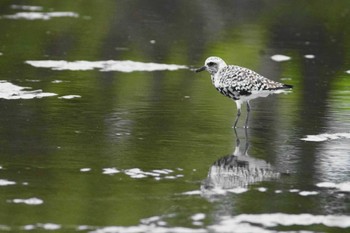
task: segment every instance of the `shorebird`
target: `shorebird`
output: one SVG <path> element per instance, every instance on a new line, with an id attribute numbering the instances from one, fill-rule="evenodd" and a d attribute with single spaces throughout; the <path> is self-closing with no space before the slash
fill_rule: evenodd
<path id="1" fill-rule="evenodd" d="M 210 73 L 212 83 L 221 94 L 234 100 L 237 107 L 237 113 L 233 128 L 236 128 L 241 112 L 241 105 L 246 102 L 247 106 L 247 115 L 244 128 L 248 128 L 248 124 L 249 114 L 251 109 L 249 101 L 259 97 L 265 97 L 271 94 L 277 94 L 292 89 L 292 85 L 284 84 L 268 79 L 257 73 L 247 68 L 234 65 L 227 65 L 224 60 L 218 57 L 212 56 L 207 58 L 203 67 L 194 70 L 196 72 L 200 72 L 206 70 Z"/>

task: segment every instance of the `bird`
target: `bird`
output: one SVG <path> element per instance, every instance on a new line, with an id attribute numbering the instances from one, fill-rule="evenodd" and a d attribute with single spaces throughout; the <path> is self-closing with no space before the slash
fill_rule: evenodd
<path id="1" fill-rule="evenodd" d="M 247 113 L 244 128 L 248 128 L 249 115 L 251 108 L 249 101 L 256 98 L 265 97 L 271 94 L 276 94 L 292 90 L 293 86 L 291 85 L 278 82 L 268 79 L 254 71 L 247 68 L 235 65 L 227 65 L 222 58 L 215 56 L 210 56 L 205 61 L 204 66 L 193 70 L 197 73 L 205 70 L 210 73 L 212 83 L 221 94 L 235 101 L 237 108 L 237 113 L 233 128 L 236 128 L 241 112 L 241 107 L 245 102 L 247 105 Z"/>

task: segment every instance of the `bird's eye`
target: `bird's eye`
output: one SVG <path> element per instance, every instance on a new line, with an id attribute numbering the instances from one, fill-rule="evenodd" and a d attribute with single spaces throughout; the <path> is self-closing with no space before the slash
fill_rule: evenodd
<path id="1" fill-rule="evenodd" d="M 212 62 L 208 62 L 207 64 L 208 66 L 212 66 L 216 63 Z"/>

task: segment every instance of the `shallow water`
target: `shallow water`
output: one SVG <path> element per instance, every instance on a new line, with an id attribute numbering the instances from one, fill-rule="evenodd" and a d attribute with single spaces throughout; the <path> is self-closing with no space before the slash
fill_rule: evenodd
<path id="1" fill-rule="evenodd" d="M 42 1 L 30 0 L 23 4 L 1 3 L 0 20 L 0 108 L 0 230 L 6 232 L 34 231 L 39 232 L 227 232 L 347 232 L 350 228 L 350 158 L 349 35 L 350 8 L 347 1 L 338 1 L 330 6 L 319 1 L 294 1 L 289 3 L 278 1 L 226 1 L 220 5 L 214 1 L 83 1 Z M 294 85 L 293 93 L 273 95 L 253 101 L 248 131 L 243 130 L 245 107 L 236 132 L 232 129 L 236 112 L 234 102 L 220 95 L 213 87 L 207 73 L 194 74 L 190 68 L 201 66 L 209 55 L 221 56 L 228 63 L 248 67 L 274 80 Z"/>

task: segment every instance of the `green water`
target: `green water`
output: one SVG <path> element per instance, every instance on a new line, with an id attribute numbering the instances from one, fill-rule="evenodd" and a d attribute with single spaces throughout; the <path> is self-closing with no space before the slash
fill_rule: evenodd
<path id="1" fill-rule="evenodd" d="M 347 232 L 350 227 L 349 185 L 350 177 L 350 151 L 348 134 L 337 137 L 338 133 L 349 133 L 350 123 L 350 32 L 350 7 L 347 1 L 291 1 L 111 1 L 1 1 L 0 6 L 0 81 L 56 95 L 50 97 L 15 99 L 0 97 L 0 231 L 17 232 L 29 230 L 36 232 L 252 232 L 256 227 L 259 232 L 294 231 L 307 230 L 313 232 Z M 250 125 L 246 135 L 242 127 L 245 115 L 245 107 L 236 134 L 232 128 L 237 110 L 233 101 L 220 95 L 211 84 L 208 72 L 197 74 L 187 69 L 130 72 L 91 70 L 57 70 L 32 66 L 25 62 L 41 60 L 86 61 L 129 60 L 143 63 L 175 64 L 199 68 L 210 55 L 220 56 L 228 63 L 248 67 L 271 79 L 294 85 L 293 93 L 270 96 L 252 101 Z M 241 191 L 210 188 L 207 182 L 212 165 L 222 158 L 234 154 L 237 135 L 240 140 L 240 152 L 244 153 L 247 141 L 250 164 L 269 164 L 269 168 L 280 175 L 276 178 L 251 183 Z M 321 137 L 325 133 L 332 135 L 328 140 L 318 142 L 300 140 L 310 135 Z M 45 13 L 34 19 L 18 17 L 17 12 Z M 281 54 L 291 57 L 289 61 L 275 62 L 270 56 Z M 53 16 L 52 12 L 72 12 L 64 16 Z M 33 11 L 24 6 L 37 6 L 42 7 Z M 0 96 L 8 90 L 0 85 Z M 77 95 L 72 99 L 61 98 L 68 95 Z M 322 182 L 330 182 L 330 186 L 322 187 Z M 251 214 L 256 221 L 248 218 L 245 214 Z M 310 214 L 309 218 L 301 214 Z"/>

